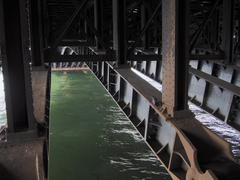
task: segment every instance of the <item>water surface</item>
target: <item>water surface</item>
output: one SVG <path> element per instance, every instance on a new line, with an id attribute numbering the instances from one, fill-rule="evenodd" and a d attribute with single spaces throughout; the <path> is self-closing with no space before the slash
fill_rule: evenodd
<path id="1" fill-rule="evenodd" d="M 110 96 L 93 75 L 89 72 L 71 72 L 67 73 L 57 72 L 52 73 L 51 98 L 50 123 L 50 147 L 49 178 L 51 180 L 145 180 L 160 180 L 171 179 L 163 167 L 146 145 L 139 134 L 133 127 L 128 119 L 119 108 Z"/>
<path id="2" fill-rule="evenodd" d="M 3 77 L 2 70 L 0 67 L 0 127 L 5 126 L 7 126 L 6 108 L 5 99 L 4 86 Z"/>

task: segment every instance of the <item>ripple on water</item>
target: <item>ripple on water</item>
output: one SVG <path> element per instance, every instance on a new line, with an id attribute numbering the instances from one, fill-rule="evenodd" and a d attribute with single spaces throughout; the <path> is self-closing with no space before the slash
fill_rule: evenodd
<path id="1" fill-rule="evenodd" d="M 119 169 L 121 172 L 137 174 L 132 176 L 133 179 L 143 179 L 147 180 L 158 179 L 160 176 L 163 179 L 170 179 L 168 174 L 155 156 L 151 151 L 147 149 L 142 137 L 133 127 L 130 121 L 117 106 L 110 106 L 107 110 L 106 120 L 108 126 L 104 130 L 106 134 L 99 137 L 111 145 L 113 149 L 117 149 L 120 145 L 122 149 L 125 146 L 124 155 L 120 153 L 114 156 L 109 156 L 109 161 L 111 165 Z M 140 150 L 137 146 L 136 148 L 133 146 L 138 144 L 141 144 Z M 116 136 L 119 138 L 112 138 L 115 140 L 111 140 L 111 136 Z M 147 168 L 151 166 L 151 169 Z M 123 137 L 127 137 L 126 139 Z"/>
<path id="2" fill-rule="evenodd" d="M 55 125 L 50 128 L 51 132 L 50 137 L 50 179 L 54 179 L 65 180 L 64 176 L 66 175 L 68 169 L 68 175 L 74 174 L 76 180 L 76 175 L 80 175 L 82 179 L 93 180 L 97 179 L 106 180 L 110 180 L 114 179 L 119 180 L 162 180 L 171 178 L 161 164 L 144 142 L 141 136 L 132 125 L 130 121 L 109 95 L 97 81 L 95 78 L 89 78 L 92 74 L 78 74 L 70 73 L 63 75 L 65 79 L 63 80 L 59 72 L 57 76 L 53 74 L 52 81 L 57 80 L 52 82 L 51 111 L 55 113 L 51 114 L 52 119 L 51 123 Z M 64 168 L 64 173 L 60 174 L 59 168 Z M 70 152 L 67 159 L 64 157 L 66 152 Z M 59 150 L 54 153 L 51 152 L 54 148 Z M 54 158 L 55 155 L 60 158 Z"/>

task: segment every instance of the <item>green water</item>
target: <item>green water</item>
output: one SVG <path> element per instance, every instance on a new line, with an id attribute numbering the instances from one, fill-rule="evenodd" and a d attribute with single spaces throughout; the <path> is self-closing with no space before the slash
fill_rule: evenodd
<path id="1" fill-rule="evenodd" d="M 73 72 L 65 74 L 60 72 L 52 72 L 51 99 L 50 122 L 50 149 L 49 172 L 49 180 L 141 180 L 161 180 L 170 179 L 170 177 L 143 141 L 138 133 L 132 126 L 127 118 L 118 107 L 106 91 L 97 80 L 90 72 L 85 73 L 81 72 Z"/>

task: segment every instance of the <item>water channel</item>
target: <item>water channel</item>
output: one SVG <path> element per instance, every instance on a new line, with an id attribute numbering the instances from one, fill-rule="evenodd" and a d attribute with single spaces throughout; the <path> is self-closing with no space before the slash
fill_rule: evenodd
<path id="1" fill-rule="evenodd" d="M 88 180 L 162 180 L 171 179 L 169 175 L 144 142 L 139 134 L 133 127 L 128 119 L 119 108 L 115 102 L 90 71 L 82 72 L 52 72 L 51 97 L 50 122 L 50 149 L 49 172 L 49 180 L 75 180 L 79 179 Z"/>

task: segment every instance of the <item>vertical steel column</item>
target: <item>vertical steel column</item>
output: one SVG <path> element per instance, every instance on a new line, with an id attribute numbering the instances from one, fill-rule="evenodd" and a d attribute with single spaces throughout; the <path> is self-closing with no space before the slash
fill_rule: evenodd
<path id="1" fill-rule="evenodd" d="M 163 91 L 162 100 L 164 105 L 167 109 L 168 115 L 175 116 L 175 111 L 182 111 L 188 109 L 187 103 L 188 77 L 189 48 L 188 35 L 188 12 L 189 0 L 163 0 L 162 3 L 162 51 L 163 59 L 162 63 L 163 67 Z"/>
<path id="2" fill-rule="evenodd" d="M 101 0 L 94 0 L 94 20 L 95 28 L 101 37 L 102 37 L 103 33 L 102 20 L 103 22 L 103 3 L 102 5 L 103 1 Z M 97 49 L 101 49 L 102 48 L 100 44 L 97 36 L 95 36 L 96 42 L 96 47 Z"/>
<path id="3" fill-rule="evenodd" d="M 146 24 L 148 20 L 149 16 L 146 5 L 147 5 L 147 2 L 145 1 L 144 0 L 141 6 L 141 29 L 143 29 Z M 147 49 L 149 48 L 149 43 L 148 30 L 146 30 L 144 34 L 142 39 L 143 45 L 144 48 Z"/>
<path id="4" fill-rule="evenodd" d="M 43 52 L 42 54 L 43 46 L 43 34 L 42 19 L 41 0 L 30 0 L 30 22 L 31 40 L 31 44 L 32 58 L 32 62 L 33 66 L 39 66 L 43 65 L 44 60 L 43 59 Z"/>
<path id="5" fill-rule="evenodd" d="M 119 66 L 120 65 L 127 64 L 127 43 L 126 28 L 127 24 L 126 19 L 126 0 L 113 0 L 113 47 L 116 52 L 117 65 Z"/>
<path id="6" fill-rule="evenodd" d="M 43 32 L 42 30 L 43 39 L 41 40 L 43 40 L 42 44 L 43 42 L 43 47 L 48 47 L 49 42 L 48 44 L 48 42 L 50 29 L 49 25 L 50 21 L 48 17 L 49 16 L 48 13 L 48 8 L 47 1 L 49 0 L 41 0 L 42 4 L 41 2 L 42 7 L 41 5 L 42 14 L 42 18 Z"/>
<path id="7" fill-rule="evenodd" d="M 36 126 L 33 120 L 32 100 L 31 102 L 32 96 L 31 91 L 29 59 L 27 58 L 28 40 L 26 22 L 27 17 L 25 13 L 25 1 L 15 0 L 2 0 L 0 6 L 1 4 L 1 22 L 0 27 L 1 31 L 0 33 L 1 39 L 2 53 L 3 58 L 2 60 L 4 80 L 6 100 L 6 104 L 8 123 L 8 132 L 14 132 L 23 131 L 31 129 Z"/>
<path id="8" fill-rule="evenodd" d="M 225 52 L 225 62 L 226 64 L 230 64 L 233 63 L 233 25 L 233 18 L 234 4 L 234 0 L 223 0 L 223 40 L 222 42 L 223 48 Z"/>
<path id="9" fill-rule="evenodd" d="M 87 20 L 84 20 L 84 32 L 86 36 L 86 39 L 88 39 L 88 35 L 89 37 L 88 32 Z"/>

